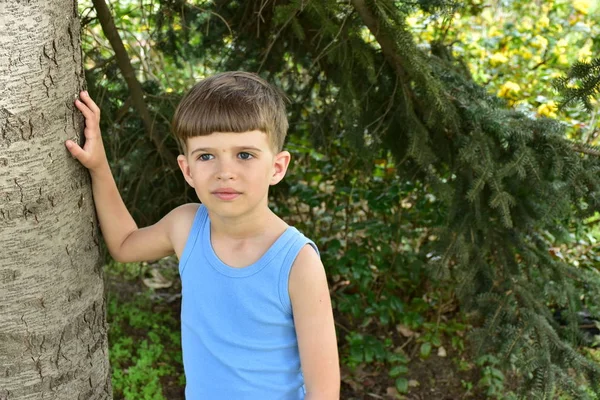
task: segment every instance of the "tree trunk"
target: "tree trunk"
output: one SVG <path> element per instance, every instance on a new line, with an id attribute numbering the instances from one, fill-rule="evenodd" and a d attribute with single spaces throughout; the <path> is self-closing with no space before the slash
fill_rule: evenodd
<path id="1" fill-rule="evenodd" d="M 84 84 L 79 34 L 80 28 L 75 0 L 0 0 L 0 400 L 31 399 L 111 399 L 104 292 L 96 223 L 88 172 L 65 151 L 64 140 L 82 135 L 83 120 L 72 103 Z"/>

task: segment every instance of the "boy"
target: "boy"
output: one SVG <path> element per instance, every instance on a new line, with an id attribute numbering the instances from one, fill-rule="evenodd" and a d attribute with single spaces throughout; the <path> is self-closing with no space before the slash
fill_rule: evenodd
<path id="1" fill-rule="evenodd" d="M 187 399 L 229 400 L 246 399 L 338 399 L 340 387 L 339 363 L 331 303 L 323 266 L 313 243 L 274 214 L 268 207 L 268 189 L 283 179 L 290 161 L 290 154 L 282 149 L 288 127 L 283 94 L 255 74 L 240 72 L 225 72 L 200 81 L 184 96 L 175 113 L 172 128 L 185 149 L 177 160 L 186 181 L 194 188 L 202 204 L 185 204 L 173 210 L 154 225 L 139 229 L 124 205 L 109 168 L 99 129 L 100 110 L 85 91 L 75 103 L 86 119 L 84 149 L 72 141 L 66 141 L 67 148 L 91 173 L 94 199 L 103 236 L 113 258 L 122 262 L 153 260 L 175 253 L 178 257 L 182 286 L 182 343 Z"/>

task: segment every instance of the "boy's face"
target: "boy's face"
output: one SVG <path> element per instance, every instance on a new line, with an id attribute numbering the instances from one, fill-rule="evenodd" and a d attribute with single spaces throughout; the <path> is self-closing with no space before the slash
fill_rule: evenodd
<path id="1" fill-rule="evenodd" d="M 290 161 L 290 154 L 286 151 L 275 154 L 266 133 L 256 130 L 240 133 L 214 133 L 210 135 L 188 138 L 186 142 L 187 151 L 185 155 L 178 156 L 178 162 L 186 180 L 195 190 L 202 203 L 212 212 L 223 217 L 234 217 L 246 214 L 260 207 L 268 205 L 268 188 L 283 179 Z"/>

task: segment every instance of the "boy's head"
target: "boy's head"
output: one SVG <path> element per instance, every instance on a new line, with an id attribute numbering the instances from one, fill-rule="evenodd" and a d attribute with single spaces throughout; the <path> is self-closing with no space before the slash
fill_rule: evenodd
<path id="1" fill-rule="evenodd" d="M 189 137 L 209 135 L 216 132 L 244 132 L 259 130 L 266 133 L 275 154 L 282 150 L 288 127 L 285 105 L 286 98 L 282 92 L 255 74 L 241 71 L 234 71 L 216 74 L 199 82 L 188 91 L 181 101 L 176 110 L 173 120 L 173 131 L 187 152 L 186 144 Z"/>

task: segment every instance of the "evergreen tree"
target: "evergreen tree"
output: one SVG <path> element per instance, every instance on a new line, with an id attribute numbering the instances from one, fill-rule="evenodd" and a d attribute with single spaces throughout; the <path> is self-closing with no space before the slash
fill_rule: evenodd
<path id="1" fill-rule="evenodd" d="M 457 3 L 443 0 L 396 1 L 392 0 L 320 0 L 215 1 L 198 6 L 182 0 L 162 1 L 155 16 L 155 36 L 159 49 L 180 64 L 213 57 L 221 59 L 220 70 L 242 69 L 259 72 L 285 89 L 292 97 L 292 119 L 317 126 L 336 120 L 315 134 L 315 143 L 324 144 L 338 136 L 378 155 L 384 149 L 392 152 L 402 176 L 425 183 L 444 204 L 445 224 L 435 227 L 437 239 L 420 248 L 428 259 L 432 278 L 454 283 L 463 309 L 473 314 L 478 327 L 471 338 L 480 353 L 496 352 L 508 367 L 516 366 L 529 397 L 551 399 L 559 388 L 583 399 L 587 396 L 570 374 L 586 380 L 595 393 L 600 393 L 600 369 L 577 351 L 583 339 L 578 327 L 577 313 L 583 308 L 579 293 L 586 284 L 588 292 L 600 300 L 599 278 L 568 264 L 548 250 L 568 234 L 564 227 L 599 210 L 599 149 L 566 140 L 562 124 L 546 118 L 534 119 L 513 110 L 476 84 L 445 42 L 432 43 L 428 51 L 417 46 L 406 23 L 406 16 L 418 8 L 430 13 L 451 13 Z M 565 90 L 565 104 L 579 97 L 589 107 L 589 95 L 598 92 L 598 59 L 589 64 L 579 64 L 557 85 Z M 303 117 L 304 105 L 319 98 L 322 105 Z M 224 50 L 223 38 L 230 36 L 233 44 Z M 580 79 L 580 88 L 568 87 L 572 79 Z M 560 309 L 560 322 L 555 316 Z"/>
<path id="2" fill-rule="evenodd" d="M 566 139 L 560 123 L 547 119 L 534 120 L 507 108 L 505 104 L 474 83 L 443 43 L 434 43 L 429 54 L 418 48 L 405 22 L 406 17 L 417 5 L 428 12 L 445 12 L 451 4 L 431 1 L 413 2 L 354 0 L 349 4 L 331 0 L 316 2 L 293 0 L 288 2 L 272 2 L 268 11 L 252 1 L 218 9 L 237 27 L 235 39 L 245 59 L 228 58 L 229 67 L 267 70 L 271 75 L 281 71 L 287 55 L 291 55 L 309 71 L 318 68 L 337 91 L 338 107 L 334 112 L 345 122 L 342 132 L 335 132 L 363 144 L 367 136 L 391 150 L 401 168 L 399 173 L 425 181 L 445 203 L 447 211 L 446 224 L 438 228 L 438 240 L 422 249 L 430 254 L 431 270 L 434 276 L 455 282 L 463 309 L 476 312 L 481 321 L 472 338 L 479 352 L 499 352 L 506 366 L 515 365 L 523 377 L 523 388 L 536 398 L 552 398 L 558 387 L 585 398 L 585 393 L 574 384 L 569 371 L 575 371 L 599 391 L 600 369 L 577 352 L 581 339 L 576 316 L 582 306 L 578 294 L 583 284 L 597 279 L 551 255 L 548 232 L 557 239 L 566 234 L 563 229 L 567 221 L 589 215 L 598 208 L 600 162 Z M 563 309 L 563 317 L 569 322 L 562 327 L 553 317 L 553 308 Z M 363 37 L 365 25 L 377 42 L 366 42 Z"/>

